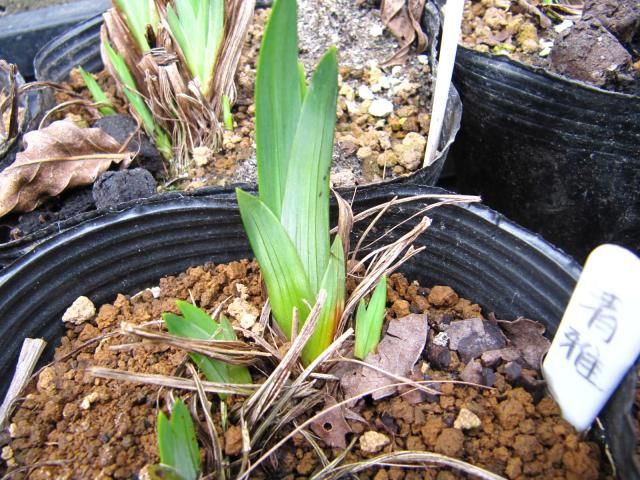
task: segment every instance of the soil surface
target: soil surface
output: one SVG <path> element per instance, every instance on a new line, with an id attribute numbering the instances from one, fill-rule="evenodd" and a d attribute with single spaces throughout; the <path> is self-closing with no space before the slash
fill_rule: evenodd
<path id="1" fill-rule="evenodd" d="M 463 45 L 481 52 L 504 55 L 521 62 L 544 68 L 553 72 L 603 88 L 636 95 L 640 94 L 640 4 L 635 0 L 596 0 L 581 2 L 553 2 L 549 5 L 537 0 L 466 0 L 461 40 Z"/>
<path id="2" fill-rule="evenodd" d="M 379 400 L 364 399 L 349 409 L 344 433 L 357 442 L 344 461 L 361 461 L 381 453 L 402 450 L 425 450 L 460 458 L 512 479 L 526 478 L 609 479 L 606 463 L 597 444 L 585 441 L 560 417 L 557 405 L 539 387 L 538 373 L 526 367 L 523 358 L 494 349 L 504 344 L 496 320 L 482 318 L 481 307 L 461 298 L 449 287 L 424 288 L 396 274 L 389 278 L 387 320 L 394 324 L 412 313 L 429 315 L 430 340 L 417 365 L 421 379 L 430 379 L 439 396 L 409 391 Z M 190 299 L 209 312 L 222 303 L 231 318 L 242 315 L 230 307 L 240 297 L 258 310 L 264 302 L 257 264 L 243 260 L 225 265 L 195 267 L 178 276 L 162 279 L 158 288 L 146 290 L 133 297 L 119 296 L 113 304 L 83 313 L 76 309 L 75 318 L 80 324 L 67 323 L 67 332 L 55 354 L 55 362 L 42 370 L 27 389 L 9 425 L 10 442 L 2 449 L 2 457 L 16 478 L 44 479 L 49 478 L 134 478 L 145 464 L 156 462 L 155 423 L 158 407 L 163 408 L 168 390 L 90 377 L 83 369 L 91 365 L 166 375 L 174 373 L 186 355 L 172 347 L 154 346 L 117 333 L 121 321 L 139 324 L 157 320 L 164 311 L 176 312 L 175 299 Z M 274 458 L 251 478 L 306 478 L 321 466 L 320 459 L 302 436 L 296 436 L 277 451 Z M 458 334 L 458 351 L 451 350 L 438 340 L 445 331 L 454 339 L 453 325 L 465 325 L 470 322 L 485 324 L 486 347 L 493 348 L 492 360 L 482 355 L 477 386 L 450 382 L 469 378 L 470 366 L 480 360 L 460 361 L 476 343 L 461 347 L 464 342 Z M 358 474 L 362 479 L 452 479 L 468 477 L 437 466 L 415 469 L 377 466 Z M 242 449 L 240 430 L 234 423 L 222 428 L 218 403 L 214 400 L 214 419 L 223 438 L 223 449 L 230 460 L 238 459 Z M 316 440 L 330 460 L 344 450 L 327 446 L 322 438 Z M 337 423 L 329 420 L 321 425 L 331 431 Z M 230 412 L 239 398 L 227 397 Z M 254 380 L 261 381 L 261 374 L 254 370 Z M 258 323 L 250 328 L 259 333 Z"/>

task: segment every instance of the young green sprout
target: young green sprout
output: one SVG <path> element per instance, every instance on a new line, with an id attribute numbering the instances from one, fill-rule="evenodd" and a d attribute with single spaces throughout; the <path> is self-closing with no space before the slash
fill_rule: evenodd
<path id="1" fill-rule="evenodd" d="M 161 465 L 153 466 L 151 478 L 185 480 L 197 480 L 201 469 L 201 462 L 199 449 L 196 437 L 194 423 L 187 408 L 181 399 L 177 399 L 173 406 L 170 419 L 160 410 L 157 420 L 157 431 L 158 447 Z"/>
<path id="2" fill-rule="evenodd" d="M 164 313 L 162 317 L 170 334 L 187 338 L 205 340 L 237 340 L 234 329 L 227 318 L 221 315 L 218 323 L 203 310 L 187 302 L 178 300 L 177 304 L 182 316 L 171 313 Z M 252 377 L 247 367 L 230 365 L 220 360 L 212 359 L 204 355 L 196 353 L 190 353 L 190 357 L 209 381 L 222 383 L 243 384 L 252 384 Z"/>
<path id="3" fill-rule="evenodd" d="M 83 67 L 78 67 L 84 82 L 98 107 L 98 109 L 103 116 L 113 115 L 117 112 L 113 108 L 110 100 L 97 82 L 90 73 L 88 73 Z"/>
<path id="4" fill-rule="evenodd" d="M 226 130 L 231 131 L 233 130 L 233 117 L 231 111 L 231 103 L 229 98 L 227 95 L 223 95 L 223 116 L 225 128 Z"/>
<path id="5" fill-rule="evenodd" d="M 385 317 L 386 295 L 386 276 L 383 276 L 372 294 L 368 307 L 366 306 L 364 298 L 360 302 L 356 312 L 355 323 L 355 338 L 354 357 L 364 360 L 368 354 L 374 352 L 380 340 L 383 322 Z"/>
<path id="6" fill-rule="evenodd" d="M 185 59 L 192 76 L 197 80 L 204 97 L 208 97 L 213 86 L 214 68 L 222 40 L 224 29 L 224 0 L 174 0 L 175 8 L 170 2 L 167 6 L 166 16 L 171 32 L 176 40 Z"/>
<path id="7" fill-rule="evenodd" d="M 320 61 L 307 88 L 297 57 L 297 6 L 295 0 L 276 0 L 264 34 L 259 56 L 256 83 L 256 133 L 259 199 L 238 189 L 237 196 L 242 220 L 253 251 L 261 268 L 275 320 L 287 337 L 291 338 L 293 315 L 303 324 L 320 291 L 325 289 L 327 298 L 320 315 L 317 328 L 303 351 L 302 359 L 307 365 L 331 344 L 344 308 L 345 293 L 345 262 L 342 242 L 338 235 L 331 243 L 329 231 L 329 173 L 332 157 L 336 112 L 338 67 L 335 48 L 330 48 Z"/>
<path id="8" fill-rule="evenodd" d="M 120 91 L 126 96 L 133 114 L 138 118 L 169 164 L 169 174 L 175 179 L 187 174 L 196 155 L 212 155 L 221 148 L 225 108 L 223 95 L 233 99 L 234 79 L 244 38 L 248 30 L 254 10 L 254 0 L 113 0 L 114 7 L 105 13 L 101 32 L 103 62 L 114 75 Z"/>

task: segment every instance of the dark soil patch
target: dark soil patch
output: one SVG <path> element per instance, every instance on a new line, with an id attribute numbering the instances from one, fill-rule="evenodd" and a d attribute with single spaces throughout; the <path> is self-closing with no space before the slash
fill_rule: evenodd
<path id="1" fill-rule="evenodd" d="M 258 309 L 264 302 L 257 264 L 243 260 L 226 265 L 196 267 L 179 276 L 161 279 L 160 286 L 130 298 L 120 295 L 112 305 L 104 305 L 86 324 L 70 325 L 55 355 L 56 362 L 44 369 L 28 388 L 9 425 L 10 442 L 3 450 L 3 457 L 10 467 L 31 466 L 30 478 L 133 478 L 145 464 L 157 461 L 154 426 L 158 407 L 163 407 L 167 391 L 154 387 L 90 378 L 83 369 L 93 365 L 138 372 L 171 374 L 184 359 L 184 353 L 173 348 L 148 345 L 122 335 L 104 337 L 124 321 L 136 324 L 157 320 L 164 311 L 175 311 L 175 298 L 190 299 L 209 311 L 239 295 Z M 408 392 L 378 401 L 363 400 L 354 406 L 348 422 L 351 437 L 356 436 L 356 445 L 345 461 L 361 461 L 377 454 L 406 449 L 432 451 L 464 459 L 509 478 L 546 478 L 589 479 L 608 478 L 606 463 L 597 444 L 585 441 L 560 417 L 557 405 L 535 386 L 538 373 L 521 366 L 519 371 L 494 358 L 483 365 L 484 383 L 492 388 L 451 383 L 464 377 L 467 365 L 462 363 L 457 352 L 446 349 L 448 355 L 434 353 L 429 346 L 418 366 L 421 378 L 433 380 L 441 395 L 422 396 L 421 392 Z M 392 322 L 411 313 L 430 314 L 430 344 L 454 320 L 481 318 L 481 307 L 461 298 L 448 287 L 426 289 L 395 274 L 389 280 L 387 320 Z M 298 435 L 250 478 L 307 478 L 321 463 L 305 439 Z M 364 479 L 452 479 L 466 476 L 435 466 L 427 468 L 374 467 L 358 475 Z M 224 433 L 223 448 L 231 460 L 239 458 L 241 444 L 238 425 L 221 426 L 218 400 L 214 400 L 214 419 Z M 329 459 L 341 453 L 340 449 L 324 448 Z M 230 412 L 239 398 L 227 398 Z M 372 447 L 372 436 L 382 441 Z M 254 379 L 260 382 L 260 375 L 254 369 Z M 17 472 L 13 478 L 25 478 Z"/>

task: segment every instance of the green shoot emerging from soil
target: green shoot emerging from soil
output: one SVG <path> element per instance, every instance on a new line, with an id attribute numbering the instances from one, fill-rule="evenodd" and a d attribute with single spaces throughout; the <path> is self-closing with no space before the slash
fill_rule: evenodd
<path id="1" fill-rule="evenodd" d="M 84 82 L 96 103 L 101 114 L 105 116 L 109 115 L 113 115 L 117 112 L 112 107 L 111 101 L 109 99 L 106 94 L 91 74 L 81 67 L 79 67 L 79 71 L 82 77 Z"/>
<path id="2" fill-rule="evenodd" d="M 364 298 L 360 302 L 356 312 L 355 323 L 355 339 L 354 356 L 363 360 L 369 353 L 374 352 L 380 340 L 385 312 L 386 298 L 386 276 L 383 276 L 372 294 L 368 307 L 365 304 Z"/>
<path id="3" fill-rule="evenodd" d="M 182 400 L 177 399 L 173 406 L 170 419 L 160 410 L 157 420 L 157 429 L 158 447 L 161 464 L 152 469 L 152 478 L 188 480 L 197 480 L 201 467 L 200 453 L 196 437 L 194 423 L 188 410 Z"/>
<path id="4" fill-rule="evenodd" d="M 297 6 L 295 0 L 276 0 L 265 31 L 259 57 L 256 81 L 256 132 L 259 198 L 237 189 L 238 204 L 246 232 L 263 274 L 274 316 L 281 330 L 291 339 L 294 317 L 303 325 L 320 291 L 325 289 L 327 296 L 316 330 L 303 351 L 302 359 L 307 364 L 317 357 L 332 341 L 344 308 L 345 292 L 345 263 L 342 241 L 338 235 L 331 244 L 329 230 L 329 171 L 332 158 L 337 96 L 337 58 L 335 48 L 330 48 L 319 63 L 307 89 L 297 57 Z"/>
<path id="5" fill-rule="evenodd" d="M 171 334 L 182 337 L 203 340 L 222 340 L 233 341 L 237 339 L 234 329 L 227 318 L 221 315 L 218 323 L 201 309 L 185 301 L 176 301 L 178 308 L 182 314 L 181 316 L 170 313 L 163 313 L 163 320 Z M 248 367 L 231 365 L 220 360 L 213 359 L 199 353 L 191 353 L 190 356 L 192 360 L 204 374 L 207 380 L 220 383 L 247 384 L 253 383 Z"/>

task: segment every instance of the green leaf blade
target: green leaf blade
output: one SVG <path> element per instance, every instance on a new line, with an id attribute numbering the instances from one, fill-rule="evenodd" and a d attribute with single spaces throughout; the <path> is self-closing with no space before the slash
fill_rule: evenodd
<path id="1" fill-rule="evenodd" d="M 97 82 L 92 75 L 79 65 L 78 69 L 82 77 L 84 82 L 92 96 L 95 102 L 99 105 L 98 109 L 102 115 L 107 116 L 116 114 L 116 111 L 112 108 L 112 104 L 104 91 Z"/>
<path id="2" fill-rule="evenodd" d="M 236 192 L 242 220 L 253 251 L 261 268 L 271 303 L 273 313 L 280 327 L 287 336 L 291 338 L 292 314 L 293 308 L 297 308 L 300 319 L 305 319 L 309 312 L 309 305 L 314 302 L 315 297 L 312 291 L 302 263 L 294 245 L 275 215 L 266 204 L 257 198 L 237 188 Z"/>
<path id="3" fill-rule="evenodd" d="M 255 89 L 256 117 L 256 133 L 258 181 L 260 198 L 276 216 L 280 216 L 290 158 L 291 145 L 298 122 L 301 105 L 301 98 L 297 59 L 298 53 L 297 38 L 297 9 L 296 0 L 276 0 L 268 23 L 266 27 L 258 60 Z"/>
<path id="4" fill-rule="evenodd" d="M 336 49 L 332 47 L 325 54 L 317 67 L 305 97 L 291 150 L 292 161 L 287 172 L 286 186 L 281 217 L 281 222 L 292 239 L 302 260 L 314 293 L 317 293 L 328 263 L 330 246 L 329 227 L 329 175 L 333 153 L 333 144 L 336 119 L 337 85 L 338 70 Z"/>
<path id="5" fill-rule="evenodd" d="M 326 301 L 321 311 L 319 321 L 313 334 L 303 350 L 302 359 L 305 364 L 309 364 L 316 358 L 332 343 L 338 323 L 343 313 L 346 290 L 345 284 L 346 278 L 346 268 L 343 245 L 340 237 L 336 236 L 331 248 L 331 256 L 320 287 L 327 292 Z"/>
<path id="6" fill-rule="evenodd" d="M 183 480 L 197 480 L 201 466 L 200 455 L 193 422 L 189 411 L 180 398 L 173 405 L 170 419 L 168 419 L 163 412 L 159 412 L 157 424 L 158 447 L 161 463 L 175 469 Z"/>
<path id="7" fill-rule="evenodd" d="M 363 360 L 370 353 L 374 352 L 380 340 L 385 313 L 386 299 L 386 276 L 383 276 L 372 294 L 368 307 L 365 307 L 364 299 L 361 300 L 356 315 L 354 356 Z"/>

